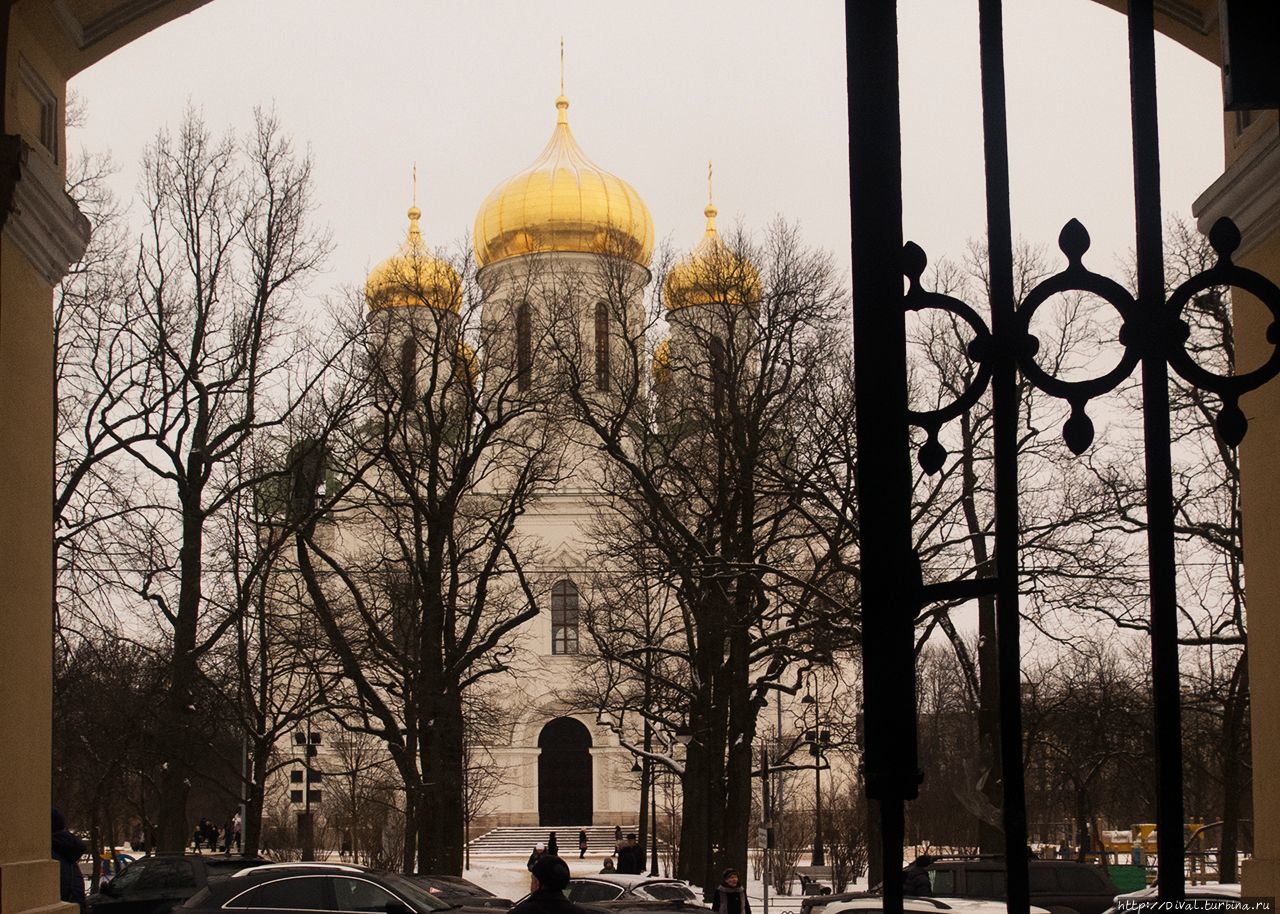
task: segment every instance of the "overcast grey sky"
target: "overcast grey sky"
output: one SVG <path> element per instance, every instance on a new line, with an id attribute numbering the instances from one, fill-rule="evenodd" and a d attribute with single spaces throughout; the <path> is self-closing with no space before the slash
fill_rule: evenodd
<path id="1" fill-rule="evenodd" d="M 321 218 L 331 226 L 337 247 L 323 287 L 362 281 L 367 268 L 391 253 L 403 237 L 412 163 L 417 160 L 424 232 L 432 245 L 449 245 L 470 231 L 478 206 L 492 187 L 533 160 L 553 130 L 560 40 L 564 36 L 570 123 L 581 146 L 599 165 L 634 184 L 653 214 L 657 239 L 685 249 L 701 236 L 707 159 L 714 159 L 720 217 L 760 228 L 776 213 L 799 221 L 808 239 L 849 262 L 847 140 L 842 5 L 834 0 L 680 2 L 653 0 L 644 3 L 379 0 L 216 0 L 126 48 L 76 78 L 72 85 L 87 102 L 89 124 L 72 135 L 71 144 L 112 151 L 121 166 L 120 192 L 134 195 L 140 150 L 161 125 L 176 123 L 189 99 L 215 128 L 247 126 L 254 104 L 273 106 L 289 131 L 314 152 Z M 1015 232 L 1050 247 L 1065 219 L 1079 216 L 1094 236 L 1092 267 L 1115 274 L 1133 242 L 1125 19 L 1087 0 L 1006 0 Z M 906 236 L 922 243 L 931 256 L 960 253 L 967 238 L 981 235 L 984 223 L 975 3 L 961 0 L 902 0 Z M 1191 200 L 1221 172 L 1221 100 L 1216 69 L 1170 41 L 1159 40 L 1165 209 L 1189 215 Z"/>

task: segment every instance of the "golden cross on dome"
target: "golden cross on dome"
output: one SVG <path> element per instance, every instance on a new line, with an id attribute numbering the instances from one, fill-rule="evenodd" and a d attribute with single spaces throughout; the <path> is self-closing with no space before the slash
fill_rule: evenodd
<path id="1" fill-rule="evenodd" d="M 561 35 L 560 40 L 560 95 L 564 96 L 564 64 L 565 60 L 564 49 L 564 39 Z"/>
<path id="2" fill-rule="evenodd" d="M 708 162 L 707 178 L 708 188 L 708 205 L 714 205 L 713 190 L 713 167 L 712 162 L 710 159 Z"/>
<path id="3" fill-rule="evenodd" d="M 414 161 L 412 167 L 412 204 L 416 209 L 416 161 Z"/>

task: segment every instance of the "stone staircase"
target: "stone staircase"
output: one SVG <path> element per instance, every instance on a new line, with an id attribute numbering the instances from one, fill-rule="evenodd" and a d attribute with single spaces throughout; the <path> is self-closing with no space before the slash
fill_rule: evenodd
<path id="1" fill-rule="evenodd" d="M 553 828 L 541 826 L 509 826 L 495 828 L 469 841 L 471 855 L 496 856 L 513 856 L 528 857 L 537 842 L 547 842 L 551 831 L 555 831 L 560 855 L 567 858 L 578 856 L 578 831 L 585 829 L 588 836 L 588 855 L 599 857 L 612 854 L 615 846 L 615 825 L 602 826 L 558 826 Z M 623 834 L 637 831 L 636 824 L 622 823 Z"/>

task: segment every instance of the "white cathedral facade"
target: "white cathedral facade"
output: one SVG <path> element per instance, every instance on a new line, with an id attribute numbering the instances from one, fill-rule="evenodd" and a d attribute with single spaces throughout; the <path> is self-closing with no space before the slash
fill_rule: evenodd
<path id="1" fill-rule="evenodd" d="M 487 339 L 512 341 L 504 354 L 492 345 L 476 354 L 462 341 L 453 354 L 468 372 L 484 372 L 493 357 L 513 360 L 518 388 L 523 389 L 539 367 L 538 333 L 556 319 L 556 282 L 545 277 L 594 277 L 613 286 L 611 309 L 602 304 L 577 309 L 585 370 L 603 392 L 614 360 L 609 340 L 644 338 L 645 297 L 655 233 L 649 211 L 634 187 L 595 165 L 578 146 L 567 124 L 568 98 L 556 99 L 557 120 L 549 142 L 531 166 L 496 187 L 481 205 L 474 227 L 480 331 Z M 519 522 L 519 536 L 537 544 L 535 567 L 525 568 L 535 585 L 538 613 L 515 633 L 523 659 L 518 676 L 505 676 L 499 690 L 510 719 L 510 740 L 485 749 L 503 775 L 470 824 L 472 836 L 495 826 L 635 826 L 639 804 L 635 757 L 591 711 L 572 707 L 564 695 L 581 674 L 590 639 L 582 626 L 580 603 L 590 555 L 597 458 L 583 449 L 551 490 L 538 495 Z M 368 322 L 383 334 L 383 352 L 405 361 L 399 370 L 411 374 L 412 345 L 394 336 L 406 319 L 437 328 L 449 328 L 461 342 L 467 335 L 458 325 L 460 284 L 455 268 L 431 255 L 421 236 L 417 205 L 409 210 L 409 237 L 398 253 L 374 269 L 367 282 Z M 679 347 L 683 323 L 694 318 L 695 307 L 682 308 L 668 300 L 670 335 L 654 352 L 653 371 L 669 373 L 668 350 Z M 303 778 L 310 782 L 331 754 L 321 739 L 306 773 L 290 770 L 293 809 L 304 806 Z M 719 245 L 714 208 L 708 201 L 706 235 L 682 265 L 685 270 Z M 411 273 L 419 294 L 396 294 L 395 279 Z M 315 808 L 323 817 L 325 791 L 307 783 Z M 619 313 L 632 315 L 627 328 L 613 327 Z M 667 281 L 679 281 L 681 264 Z"/>

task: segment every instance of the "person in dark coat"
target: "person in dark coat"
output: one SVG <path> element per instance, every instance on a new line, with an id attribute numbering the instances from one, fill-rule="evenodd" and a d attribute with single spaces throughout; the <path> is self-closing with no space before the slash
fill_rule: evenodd
<path id="1" fill-rule="evenodd" d="M 550 856 L 559 857 L 556 831 L 551 831 L 546 845 L 546 851 Z"/>
<path id="2" fill-rule="evenodd" d="M 620 845 L 623 840 L 623 831 L 620 825 L 615 825 L 615 830 L 614 834 L 615 840 L 615 845 Z"/>
<path id="3" fill-rule="evenodd" d="M 636 837 L 633 833 L 627 835 L 626 839 L 618 846 L 615 852 L 616 860 L 616 871 L 620 874 L 640 874 L 638 866 L 642 866 L 643 861 L 639 857 Z"/>
<path id="4" fill-rule="evenodd" d="M 83 878 L 79 866 L 79 861 L 87 852 L 87 848 L 81 839 L 67 829 L 65 818 L 56 808 L 51 808 L 52 842 L 52 857 L 59 862 L 60 874 L 60 900 L 77 904 L 83 913 L 85 906 L 85 895 Z"/>
<path id="5" fill-rule="evenodd" d="M 613 857 L 608 857 L 604 860 L 602 868 L 599 872 L 602 874 L 612 874 L 617 872 L 615 866 Z"/>
<path id="6" fill-rule="evenodd" d="M 736 869 L 728 868 L 723 872 L 721 884 L 716 888 L 707 900 L 713 914 L 750 914 L 749 900 L 745 890 L 740 884 L 740 877 Z"/>
<path id="7" fill-rule="evenodd" d="M 903 872 L 903 891 L 906 896 L 932 896 L 932 886 L 927 868 L 935 862 L 936 858 L 927 853 L 916 858 Z"/>
<path id="8" fill-rule="evenodd" d="M 580 859 L 584 858 L 588 847 L 588 836 L 586 830 L 580 830 L 578 840 L 578 844 L 580 852 Z"/>
<path id="9" fill-rule="evenodd" d="M 537 861 L 546 854 L 547 849 L 544 843 L 538 841 L 535 845 L 526 865 L 528 870 L 532 872 Z"/>
<path id="10" fill-rule="evenodd" d="M 569 868 L 565 860 L 545 852 L 534 864 L 531 871 L 530 894 L 510 910 L 510 914 L 586 914 L 585 910 L 572 903 L 564 893 L 570 878 Z"/>

